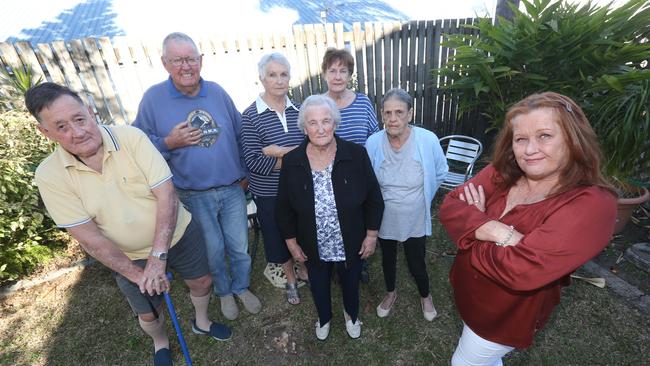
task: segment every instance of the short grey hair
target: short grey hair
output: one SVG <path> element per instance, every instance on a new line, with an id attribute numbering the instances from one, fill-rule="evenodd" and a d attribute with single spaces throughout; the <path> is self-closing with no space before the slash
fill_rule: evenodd
<path id="1" fill-rule="evenodd" d="M 334 100 L 328 96 L 324 95 L 316 94 L 317 95 L 312 95 L 305 99 L 301 105 L 298 118 L 297 126 L 301 132 L 305 133 L 306 118 L 310 108 L 321 106 L 326 106 L 330 109 L 330 114 L 334 122 L 334 130 L 337 129 L 341 120 L 341 115 L 339 110 Z"/>
<path id="2" fill-rule="evenodd" d="M 164 38 L 162 46 L 162 54 L 165 58 L 167 55 L 167 48 L 170 42 L 185 42 L 191 45 L 196 52 L 198 56 L 199 52 L 198 48 L 192 38 L 187 35 L 187 34 L 179 32 L 174 32 L 169 34 Z"/>
<path id="3" fill-rule="evenodd" d="M 413 98 L 404 90 L 400 88 L 393 88 L 388 90 L 382 99 L 381 104 L 383 110 L 385 102 L 391 99 L 396 99 L 406 104 L 408 108 L 406 109 L 408 110 L 412 109 L 413 105 Z"/>
<path id="4" fill-rule="evenodd" d="M 262 57 L 258 63 L 258 69 L 259 77 L 262 81 L 265 77 L 266 69 L 267 65 L 271 62 L 275 62 L 282 65 L 286 67 L 290 76 L 291 74 L 291 67 L 289 62 L 285 56 L 277 52 L 266 54 Z"/>

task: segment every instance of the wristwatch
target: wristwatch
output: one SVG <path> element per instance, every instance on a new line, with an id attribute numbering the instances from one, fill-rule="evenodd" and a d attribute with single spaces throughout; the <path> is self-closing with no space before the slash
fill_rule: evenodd
<path id="1" fill-rule="evenodd" d="M 152 250 L 150 253 L 150 255 L 160 260 L 165 261 L 167 260 L 168 254 L 166 251 L 156 251 Z"/>

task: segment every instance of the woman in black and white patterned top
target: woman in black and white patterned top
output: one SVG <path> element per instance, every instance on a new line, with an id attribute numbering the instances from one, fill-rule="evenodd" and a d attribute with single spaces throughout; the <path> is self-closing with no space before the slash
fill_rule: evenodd
<path id="1" fill-rule="evenodd" d="M 340 114 L 336 105 L 330 97 L 314 94 L 305 100 L 299 112 L 298 125 L 307 137 L 301 145 L 284 156 L 280 177 L 276 210 L 276 220 L 294 260 L 305 263 L 308 271 L 312 293 L 318 314 L 316 329 L 317 338 L 323 340 L 327 338 L 332 317 L 330 287 L 331 272 L 336 270 L 343 295 L 344 311 L 347 333 L 352 338 L 359 338 L 361 330 L 358 318 L 359 302 L 359 283 L 361 268 L 361 261 L 374 253 L 383 211 L 383 201 L 379 186 L 366 151 L 362 146 L 339 139 L 334 133 L 340 121 Z"/>

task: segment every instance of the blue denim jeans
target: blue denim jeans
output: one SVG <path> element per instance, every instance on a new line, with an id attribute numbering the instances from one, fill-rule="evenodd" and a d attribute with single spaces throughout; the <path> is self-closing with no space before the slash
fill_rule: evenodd
<path id="1" fill-rule="evenodd" d="M 248 251 L 248 235 L 246 201 L 244 193 L 239 184 L 235 183 L 229 186 L 224 186 L 203 191 L 183 190 L 178 189 L 178 195 L 181 201 L 192 215 L 192 219 L 199 223 L 205 239 L 208 262 L 213 282 L 214 291 L 217 296 L 224 296 L 243 293 L 250 285 L 251 260 Z M 228 257 L 229 263 L 225 262 Z"/>

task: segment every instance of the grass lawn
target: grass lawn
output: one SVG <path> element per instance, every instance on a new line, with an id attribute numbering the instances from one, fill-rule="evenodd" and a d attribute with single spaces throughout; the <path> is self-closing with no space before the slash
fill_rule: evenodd
<path id="1" fill-rule="evenodd" d="M 439 255 L 452 246 L 444 232 L 434 220 L 434 235 L 429 239 L 427 260 L 434 303 L 440 315 L 431 323 L 422 318 L 416 287 L 409 276 L 401 251 L 398 260 L 398 299 L 389 318 L 378 319 L 374 309 L 382 297 L 384 290 L 379 251 L 370 260 L 371 283 L 361 288 L 362 337 L 357 340 L 350 340 L 345 331 L 340 294 L 335 285 L 333 292 L 334 317 L 329 338 L 325 341 L 317 341 L 314 332 L 316 313 L 307 287 L 301 287 L 302 304 L 295 306 L 287 304 L 283 290 L 272 287 L 262 274 L 265 265 L 262 244 L 254 265 L 251 288 L 262 300 L 264 307 L 260 314 L 250 315 L 243 310 L 236 321 L 228 322 L 235 332 L 231 341 L 219 342 L 192 334 L 190 322 L 193 313 L 186 288 L 176 279 L 173 284 L 172 295 L 195 365 L 238 364 L 242 365 L 275 364 L 346 364 L 447 365 L 456 345 L 462 325 L 454 306 L 447 275 L 453 259 Z M 109 271 L 98 263 L 57 280 L 13 295 L 0 301 L 0 365 L 149 365 L 153 362 L 151 342 L 140 329 L 126 302 L 119 292 Z M 539 333 L 530 349 L 511 353 L 504 360 L 506 365 L 650 365 L 650 318 L 631 307 L 607 289 L 601 289 L 583 282 L 576 282 L 564 290 L 562 300 L 545 330 Z M 177 366 L 184 364 L 178 341 L 173 337 L 172 348 Z M 222 321 L 217 301 L 213 300 L 209 309 L 213 318 Z M 168 320 L 169 335 L 176 336 Z"/>

